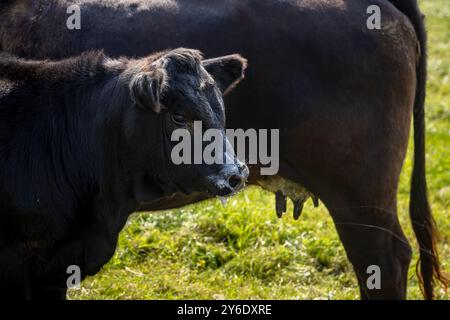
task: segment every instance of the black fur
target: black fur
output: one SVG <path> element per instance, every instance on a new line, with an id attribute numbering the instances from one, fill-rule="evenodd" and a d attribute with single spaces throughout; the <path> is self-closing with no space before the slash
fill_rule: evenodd
<path id="1" fill-rule="evenodd" d="M 128 217 L 143 202 L 151 202 L 178 192 L 190 193 L 210 191 L 209 175 L 221 172 L 225 165 L 209 166 L 174 166 L 169 159 L 171 131 L 177 128 L 171 120 L 171 114 L 183 112 L 196 120 L 203 120 L 204 126 L 224 129 L 224 107 L 219 89 L 220 79 L 214 80 L 202 66 L 201 56 L 198 51 L 181 48 L 152 55 L 138 60 L 110 59 L 100 51 L 89 52 L 76 57 L 60 61 L 37 61 L 25 60 L 4 54 L 0 56 L 0 216 L 0 295 L 20 296 L 24 298 L 63 297 L 66 289 L 66 270 L 69 265 L 78 265 L 82 271 L 82 277 L 95 274 L 114 253 L 118 234 Z M 158 101 L 164 109 L 163 113 L 155 110 L 155 94 L 150 83 L 158 82 Z M 139 108 L 136 96 L 142 101 L 152 101 L 149 108 Z M 146 77 L 148 82 L 136 86 L 136 78 Z M 199 89 L 203 82 L 210 82 L 207 88 Z M 233 80 L 240 80 L 241 74 Z M 221 72 L 228 73 L 225 67 Z"/>

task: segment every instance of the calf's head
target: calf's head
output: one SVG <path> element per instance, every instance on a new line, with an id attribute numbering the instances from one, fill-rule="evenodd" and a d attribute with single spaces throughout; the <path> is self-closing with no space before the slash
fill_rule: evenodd
<path id="1" fill-rule="evenodd" d="M 189 194 L 196 192 L 207 192 L 213 195 L 224 196 L 233 194 L 242 188 L 248 176 L 248 168 L 237 159 L 225 136 L 225 111 L 222 96 L 228 93 L 243 77 L 246 66 L 246 60 L 237 54 L 208 60 L 204 60 L 199 51 L 179 48 L 139 60 L 131 60 L 123 75 L 127 80 L 131 105 L 127 110 L 124 121 L 125 139 L 129 163 L 138 180 L 142 201 L 148 201 L 148 194 L 155 194 L 155 187 L 161 196 L 168 196 L 178 192 Z M 206 164 L 202 158 L 200 162 L 194 158 L 202 155 L 203 146 L 207 143 L 201 137 L 209 128 L 221 133 L 220 139 L 223 144 L 223 153 L 214 157 L 225 160 Z M 174 131 L 189 133 L 190 140 L 183 146 L 191 146 L 180 153 L 186 161 L 179 163 L 173 159 L 173 148 L 181 142 L 173 140 Z"/>

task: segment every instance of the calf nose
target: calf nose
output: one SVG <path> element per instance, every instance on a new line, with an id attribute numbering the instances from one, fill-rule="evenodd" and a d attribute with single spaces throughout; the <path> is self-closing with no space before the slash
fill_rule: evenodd
<path id="1" fill-rule="evenodd" d="M 208 179 L 208 188 L 211 193 L 218 196 L 227 196 L 231 195 L 235 193 L 243 188 L 248 177 L 248 168 L 244 165 L 233 165 L 229 166 L 227 165 L 218 175 L 210 176 Z"/>
<path id="2" fill-rule="evenodd" d="M 249 173 L 248 167 L 244 164 L 243 163 L 239 163 L 238 165 L 237 163 L 237 172 L 231 173 L 230 173 L 227 179 L 228 184 L 234 192 L 238 191 L 242 188 L 243 188 L 248 177 Z"/>
<path id="3" fill-rule="evenodd" d="M 239 174 L 233 174 L 228 178 L 228 182 L 229 186 L 233 189 L 239 189 L 241 185 L 245 183 L 245 179 L 243 175 Z"/>

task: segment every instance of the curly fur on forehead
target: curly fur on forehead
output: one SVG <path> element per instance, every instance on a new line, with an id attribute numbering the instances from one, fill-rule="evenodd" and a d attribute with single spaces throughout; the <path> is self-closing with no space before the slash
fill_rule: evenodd
<path id="1" fill-rule="evenodd" d="M 199 69 L 201 65 L 201 61 L 203 57 L 201 52 L 197 50 L 182 48 L 177 49 L 164 51 L 155 59 L 161 59 L 163 63 L 169 72 L 174 72 L 187 73 L 194 74 L 199 73 Z"/>

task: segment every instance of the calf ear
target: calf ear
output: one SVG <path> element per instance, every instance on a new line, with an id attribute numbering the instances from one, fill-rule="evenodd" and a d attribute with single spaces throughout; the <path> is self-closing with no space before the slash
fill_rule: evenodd
<path id="1" fill-rule="evenodd" d="M 134 102 L 138 105 L 143 108 L 152 110 L 156 113 L 160 113 L 161 109 L 161 96 L 166 88 L 166 74 L 164 70 L 159 69 L 155 69 L 150 72 L 141 72 L 133 76 L 131 80 L 129 85 L 131 97 Z"/>
<path id="2" fill-rule="evenodd" d="M 244 77 L 244 72 L 247 67 L 247 60 L 241 56 L 237 54 L 232 54 L 234 55 L 225 56 L 211 59 L 203 60 L 202 63 L 203 66 L 206 70 L 214 79 L 218 85 L 224 95 L 228 94 Z"/>

